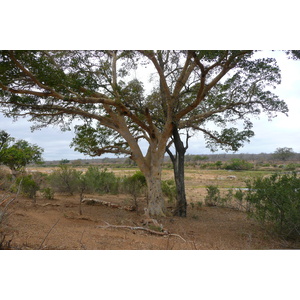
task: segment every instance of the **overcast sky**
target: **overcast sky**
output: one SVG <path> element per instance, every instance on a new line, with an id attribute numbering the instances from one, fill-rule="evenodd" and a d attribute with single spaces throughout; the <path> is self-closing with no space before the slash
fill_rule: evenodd
<path id="1" fill-rule="evenodd" d="M 273 153 L 277 147 L 291 147 L 296 152 L 300 152 L 300 65 L 300 61 L 289 60 L 284 53 L 278 53 L 268 52 L 269 57 L 275 55 L 281 70 L 282 82 L 273 92 L 286 102 L 289 108 L 289 117 L 280 114 L 269 122 L 266 116 L 262 114 L 259 119 L 253 119 L 255 136 L 250 140 L 252 141 L 239 150 L 238 153 Z M 37 131 L 31 132 L 30 127 L 32 124 L 25 119 L 20 119 L 14 122 L 0 114 L 0 130 L 5 130 L 13 137 L 20 139 L 24 139 L 31 143 L 36 144 L 44 149 L 43 160 L 53 160 L 70 159 L 89 158 L 82 154 L 74 151 L 69 146 L 74 135 L 73 131 L 69 132 L 61 132 L 59 128 L 49 127 Z M 199 134 L 190 140 L 188 154 L 207 154 L 212 153 L 204 147 L 203 136 Z M 102 157 L 113 157 L 112 155 L 106 154 Z M 222 153 L 225 151 L 220 151 L 216 153 Z"/>

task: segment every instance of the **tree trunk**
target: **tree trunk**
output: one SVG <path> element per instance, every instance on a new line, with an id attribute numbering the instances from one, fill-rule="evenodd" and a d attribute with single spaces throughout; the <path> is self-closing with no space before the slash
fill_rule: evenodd
<path id="1" fill-rule="evenodd" d="M 185 190 L 184 173 L 184 165 L 185 153 L 188 146 L 184 147 L 183 143 L 180 138 L 178 130 L 176 126 L 174 126 L 173 133 L 174 144 L 176 152 L 174 156 L 168 148 L 167 152 L 169 155 L 173 164 L 175 182 L 176 186 L 176 206 L 174 212 L 174 216 L 186 217 L 187 213 L 187 206 Z"/>
<path id="2" fill-rule="evenodd" d="M 161 172 L 157 173 L 156 172 L 156 177 L 154 174 L 152 177 L 148 178 L 146 177 L 147 181 L 148 191 L 148 211 L 151 216 L 155 216 L 159 217 L 164 216 L 166 215 L 164 199 L 162 194 L 161 183 Z"/>
<path id="3" fill-rule="evenodd" d="M 177 153 L 176 158 L 174 165 L 174 175 L 176 186 L 177 200 L 176 207 L 174 213 L 174 215 L 182 217 L 186 217 L 187 211 L 187 206 L 185 190 L 184 173 L 184 155 L 185 151 L 182 153 Z"/>

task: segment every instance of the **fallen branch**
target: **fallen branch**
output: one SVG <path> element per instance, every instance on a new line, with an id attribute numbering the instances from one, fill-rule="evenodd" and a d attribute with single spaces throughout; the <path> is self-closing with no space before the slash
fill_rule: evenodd
<path id="1" fill-rule="evenodd" d="M 129 211 L 135 211 L 136 209 L 136 207 L 134 205 L 124 206 L 121 205 L 116 203 L 111 202 L 98 199 L 90 198 L 85 198 L 81 200 L 81 203 L 88 205 L 98 205 L 107 206 L 113 208 L 123 209 Z"/>
<path id="2" fill-rule="evenodd" d="M 60 220 L 59 218 L 56 223 L 53 225 L 49 231 L 40 245 L 39 250 L 40 250 L 42 246 L 46 239 L 53 229 L 58 223 Z"/>
<path id="3" fill-rule="evenodd" d="M 50 206 L 60 206 L 60 204 L 51 203 L 47 203 L 45 204 L 41 204 L 39 205 L 43 207 Z"/>
<path id="4" fill-rule="evenodd" d="M 166 230 L 162 231 L 157 231 L 147 228 L 138 226 L 132 227 L 134 226 L 115 225 L 112 225 L 104 221 L 107 225 L 105 226 L 98 225 L 97 228 L 110 228 L 125 229 L 136 230 L 140 230 L 148 232 L 151 234 L 162 236 L 173 236 L 178 237 L 184 241 L 185 242 L 187 241 L 179 235 L 170 233 Z"/>

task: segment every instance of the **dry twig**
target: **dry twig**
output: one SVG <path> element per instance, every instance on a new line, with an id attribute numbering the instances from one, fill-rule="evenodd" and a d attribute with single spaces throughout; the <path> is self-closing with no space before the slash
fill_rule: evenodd
<path id="1" fill-rule="evenodd" d="M 39 247 L 39 251 L 40 250 L 43 244 L 48 236 L 56 225 L 57 225 L 60 220 L 59 218 L 57 221 L 51 228 L 43 240 Z"/>

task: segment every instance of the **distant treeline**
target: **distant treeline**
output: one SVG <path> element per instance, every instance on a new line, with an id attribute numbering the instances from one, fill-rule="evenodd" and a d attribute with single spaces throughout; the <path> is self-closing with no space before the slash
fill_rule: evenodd
<path id="1" fill-rule="evenodd" d="M 189 154 L 185 156 L 185 160 L 186 162 L 193 161 L 201 161 L 213 162 L 220 161 L 224 162 L 225 161 L 229 161 L 233 159 L 238 159 L 242 160 L 260 162 L 258 161 L 264 162 L 269 161 L 276 161 L 281 160 L 272 153 L 248 154 L 249 153 L 232 154 L 228 154 L 224 153 L 222 154 L 216 154 L 194 155 L 189 155 Z M 300 161 L 300 153 L 295 153 L 291 156 L 286 160 L 291 161 Z"/>
<path id="2" fill-rule="evenodd" d="M 185 162 L 215 162 L 220 161 L 224 162 L 229 161 L 233 159 L 237 159 L 256 162 L 266 162 L 277 161 L 281 159 L 276 158 L 273 153 L 271 154 L 267 153 L 253 154 L 244 153 L 236 154 L 231 154 L 223 153 L 221 154 L 199 154 L 195 155 L 191 154 L 187 154 L 185 157 Z M 79 159 L 75 160 L 70 160 L 66 159 L 51 161 L 45 161 L 43 165 L 57 165 L 61 164 L 84 165 L 112 164 L 119 164 L 134 165 L 134 162 L 130 158 L 122 157 L 114 158 L 110 158 L 104 157 L 106 158 Z M 289 161 L 300 161 L 300 153 L 295 153 L 287 159 Z M 171 159 L 167 156 L 165 156 L 165 162 L 169 163 Z"/>

